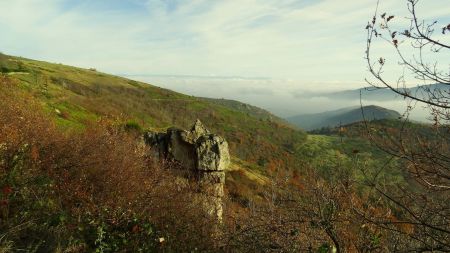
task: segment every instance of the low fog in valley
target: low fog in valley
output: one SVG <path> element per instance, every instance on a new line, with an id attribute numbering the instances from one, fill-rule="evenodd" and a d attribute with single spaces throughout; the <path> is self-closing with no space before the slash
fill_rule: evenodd
<path id="1" fill-rule="evenodd" d="M 279 79 L 263 78 L 223 77 L 171 76 L 128 76 L 130 78 L 146 82 L 182 93 L 194 96 L 213 98 L 220 98 L 236 100 L 263 108 L 278 116 L 285 118 L 300 114 L 308 114 L 317 113 L 334 110 L 347 107 L 356 107 L 370 105 L 377 105 L 389 109 L 395 110 L 402 114 L 405 110 L 407 105 L 401 97 L 393 95 L 386 99 L 374 96 L 369 97 L 364 94 L 360 97 L 356 95 L 353 99 L 344 99 L 334 95 L 337 92 L 356 90 L 369 85 L 363 82 L 305 83 L 300 81 Z M 428 113 L 424 106 L 417 102 L 416 108 L 411 112 L 410 119 L 418 121 L 429 121 Z M 367 94 L 374 92 L 371 90 L 366 90 Z"/>

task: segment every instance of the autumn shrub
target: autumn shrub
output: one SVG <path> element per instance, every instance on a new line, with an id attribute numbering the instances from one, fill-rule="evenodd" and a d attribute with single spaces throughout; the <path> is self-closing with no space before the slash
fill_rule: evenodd
<path id="1" fill-rule="evenodd" d="M 358 190 L 356 182 L 345 166 L 337 166 L 329 173 L 340 177 L 340 181 L 333 181 L 323 177 L 320 172 L 313 168 L 305 168 L 304 176 L 295 178 L 283 171 L 278 172 L 271 177 L 271 182 L 266 188 L 264 195 L 265 202 L 253 202 L 244 210 L 237 211 L 229 207 L 233 207 L 232 203 L 227 203 L 226 216 L 227 233 L 224 239 L 223 247 L 229 251 L 248 252 L 388 252 L 389 234 L 365 220 L 356 212 L 362 210 L 376 214 L 388 213 L 389 209 L 369 199 Z"/>
<path id="2" fill-rule="evenodd" d="M 1 75 L 0 84 L 0 223 L 0 250 L 20 250 L 30 252 L 115 252 L 119 251 L 126 252 L 179 251 L 189 249 L 206 250 L 215 247 L 211 235 L 210 217 L 204 214 L 196 202 L 197 189 L 189 180 L 178 177 L 172 173 L 174 165 L 169 163 L 163 164 L 153 161 L 151 153 L 141 140 L 137 132 L 125 131 L 122 124 L 110 119 L 87 123 L 85 131 L 61 131 L 42 110 L 42 105 L 26 92 L 22 92 L 18 85 L 6 77 Z"/>
<path id="3" fill-rule="evenodd" d="M 142 127 L 141 126 L 138 122 L 134 121 L 130 121 L 126 122 L 124 126 L 125 130 L 130 131 L 138 132 L 138 133 L 143 131 Z"/>

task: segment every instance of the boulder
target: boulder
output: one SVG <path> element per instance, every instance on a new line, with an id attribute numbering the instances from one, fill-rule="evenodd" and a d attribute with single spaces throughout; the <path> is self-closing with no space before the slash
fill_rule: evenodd
<path id="1" fill-rule="evenodd" d="M 159 153 L 159 158 L 167 158 L 172 159 L 178 162 L 187 169 L 194 171 L 223 171 L 230 165 L 230 157 L 228 148 L 228 144 L 223 137 L 210 133 L 198 119 L 189 131 L 176 128 L 170 128 L 164 133 L 146 132 L 144 138 L 146 143 Z"/>
<path id="2" fill-rule="evenodd" d="M 162 133 L 150 132 L 146 132 L 143 137 L 144 141 L 145 144 L 151 147 L 153 152 L 153 156 L 158 160 L 162 160 L 166 158 L 167 150 L 167 145 L 166 134 Z"/>
<path id="3" fill-rule="evenodd" d="M 176 128 L 170 128 L 164 133 L 147 132 L 144 136 L 145 143 L 151 147 L 155 155 L 159 160 L 168 159 L 175 161 L 188 171 L 194 174 L 194 177 L 199 185 L 200 193 L 198 197 L 206 213 L 211 216 L 216 218 L 219 224 L 222 222 L 222 216 L 223 210 L 222 198 L 224 195 L 225 171 L 230 163 L 230 156 L 227 142 L 224 138 L 218 135 L 211 133 L 198 119 L 193 125 L 189 131 Z"/>
<path id="4" fill-rule="evenodd" d="M 202 136 L 210 134 L 209 130 L 205 128 L 205 127 L 201 122 L 201 121 L 197 119 L 193 126 L 191 128 L 189 134 L 190 132 L 190 136 L 194 142 Z"/>
<path id="5" fill-rule="evenodd" d="M 224 171 L 229 166 L 230 162 L 230 157 L 228 149 L 228 144 L 225 139 L 219 136 L 211 134 L 207 134 L 209 135 L 204 135 L 198 138 L 196 145 L 197 164 L 196 166 L 197 170 L 208 171 Z"/>
<path id="6" fill-rule="evenodd" d="M 167 145 L 166 158 L 174 160 L 180 164 L 185 168 L 192 171 L 196 170 L 196 155 L 195 144 L 190 142 L 186 137 L 188 134 L 188 132 L 183 130 L 177 129 L 171 129 L 167 130 Z"/>
<path id="7" fill-rule="evenodd" d="M 199 174 L 197 178 L 199 185 L 201 191 L 208 196 L 219 197 L 219 198 L 224 196 L 225 172 L 221 171 L 216 171 L 218 172 L 214 172 L 200 173 Z"/>

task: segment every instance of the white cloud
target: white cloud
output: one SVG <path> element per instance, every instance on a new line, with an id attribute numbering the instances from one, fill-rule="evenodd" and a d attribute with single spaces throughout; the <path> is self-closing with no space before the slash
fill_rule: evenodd
<path id="1" fill-rule="evenodd" d="M 67 0 L 0 0 L 0 50 L 11 54 L 86 67 L 95 67 L 103 71 L 119 74 L 140 74 L 220 76 L 271 77 L 278 82 L 227 80 L 221 84 L 225 93 L 231 89 L 229 96 L 254 91 L 259 94 L 257 104 L 262 104 L 260 97 L 266 96 L 266 104 L 272 103 L 271 99 L 279 100 L 294 90 L 348 88 L 363 85 L 364 77 L 368 76 L 363 58 L 366 37 L 364 26 L 374 12 L 376 0 L 197 0 L 188 1 L 168 0 L 138 0 L 80 1 L 76 4 Z M 423 0 L 420 9 L 425 18 L 440 17 L 450 19 L 445 7 L 448 0 Z M 380 10 L 395 14 L 398 18 L 406 16 L 406 1 L 390 0 L 381 0 Z M 198 89 L 185 85 L 185 92 L 197 95 Z M 208 90 L 208 82 L 202 82 L 202 90 Z M 377 53 L 384 54 L 390 51 L 382 47 Z M 188 79 L 183 82 L 191 82 L 199 80 Z M 114 8 L 114 3 L 122 7 Z"/>

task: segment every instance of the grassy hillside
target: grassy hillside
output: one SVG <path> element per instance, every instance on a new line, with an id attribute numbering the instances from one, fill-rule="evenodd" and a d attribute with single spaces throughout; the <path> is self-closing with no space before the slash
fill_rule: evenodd
<path id="1" fill-rule="evenodd" d="M 358 210 L 390 219 L 402 218 L 405 214 L 392 203 L 382 201 L 377 191 L 373 191 L 374 183 L 397 194 L 408 188 L 420 193 L 408 172 L 408 161 L 392 157 L 373 144 L 382 144 L 386 148 L 396 148 L 397 134 L 403 134 L 402 143 L 409 142 L 415 155 L 420 148 L 416 143 L 417 137 L 434 142 L 450 140 L 447 126 L 436 133 L 431 130 L 440 128 L 392 120 L 373 121 L 366 125 L 361 122 L 312 132 L 308 135 L 265 111 L 236 101 L 196 98 L 143 83 L 90 70 L 8 56 L 0 55 L 0 219 L 0 252 L 180 252 L 188 250 L 194 252 L 273 252 L 329 252 L 336 235 L 343 242 L 353 242 L 357 238 L 357 245 L 344 246 L 350 248 L 388 245 L 393 236 L 375 227 L 353 211 Z M 178 178 L 172 164 L 154 163 L 148 156 L 149 150 L 140 145 L 141 130 L 148 128 L 162 130 L 173 125 L 186 128 L 198 117 L 213 131 L 225 136 L 231 145 L 232 163 L 226 175 L 223 222 L 219 239 L 213 222 L 195 200 L 199 193 L 196 184 Z M 374 115 L 374 111 L 383 115 L 392 113 L 381 108 L 367 108 L 366 113 Z M 445 152 L 450 144 L 446 141 L 439 146 Z M 353 110 L 342 110 L 343 116 Z"/>
<path id="2" fill-rule="evenodd" d="M 368 167 L 374 171 L 382 167 L 381 165 L 392 158 L 391 154 L 396 154 L 400 148 L 399 143 L 411 147 L 405 152 L 412 152 L 416 154 L 422 154 L 428 145 L 436 143 L 448 148 L 450 137 L 450 129 L 448 125 L 437 126 L 423 123 L 406 121 L 395 119 L 384 119 L 367 122 L 355 122 L 350 124 L 334 127 L 330 127 L 314 130 L 309 132 L 308 141 L 303 145 L 305 154 L 313 154 L 313 157 L 323 157 L 319 160 L 311 158 L 313 163 L 322 162 L 327 156 L 330 150 L 337 150 L 348 157 L 362 156 L 359 159 L 372 165 Z M 406 166 L 404 161 L 396 157 L 393 161 L 391 169 L 385 171 L 388 184 L 403 183 L 404 185 L 407 181 L 411 188 L 416 187 L 416 183 L 411 178 L 405 170 Z"/>
<path id="3" fill-rule="evenodd" d="M 37 98 L 61 128 L 82 131 L 88 123 L 104 117 L 111 117 L 136 128 L 162 130 L 171 126 L 187 128 L 198 118 L 212 131 L 225 136 L 230 144 L 233 163 L 227 177 L 227 187 L 232 196 L 245 202 L 248 198 L 257 199 L 267 180 L 267 172 L 279 168 L 286 168 L 290 171 L 302 172 L 305 168 L 313 166 L 323 171 L 327 170 L 327 163 L 344 155 L 351 160 L 353 148 L 358 147 L 364 152 L 372 154 L 378 153 L 368 142 L 359 138 L 346 138 L 343 143 L 334 133 L 320 133 L 325 135 L 307 136 L 304 132 L 290 125 L 283 120 L 262 109 L 236 101 L 228 100 L 192 97 L 148 84 L 106 74 L 91 70 L 3 55 L 0 55 L 0 70 L 7 76 L 18 81 L 22 89 Z M 358 119 L 361 112 L 359 107 L 326 114 L 328 120 L 335 123 L 341 121 L 345 124 L 348 120 L 352 121 Z M 366 117 L 397 117 L 398 113 L 378 107 L 371 106 L 365 108 Z M 374 156 L 375 160 L 385 158 Z"/>
<path id="4" fill-rule="evenodd" d="M 296 146 L 306 141 L 306 134 L 266 111 L 262 109 L 235 101 L 198 98 L 182 94 L 148 84 L 99 72 L 93 69 L 86 69 L 10 56 L 0 54 L 0 72 L 17 82 L 22 89 L 36 98 L 55 121 L 59 127 L 66 130 L 83 132 L 87 125 L 102 118 L 110 118 L 137 129 L 151 129 L 161 131 L 168 127 L 175 126 L 188 129 L 198 117 L 212 132 L 225 136 L 228 142 L 233 160 L 233 164 L 227 174 L 227 189 L 233 198 L 244 204 L 250 199 L 257 201 L 264 186 L 256 177 L 264 177 L 269 169 L 278 168 L 292 170 L 302 170 L 302 156 L 294 151 Z"/>
<path id="5" fill-rule="evenodd" d="M 314 114 L 309 114 L 294 116 L 287 119 L 291 123 L 306 130 L 311 130 L 326 127 L 334 127 L 340 125 L 344 125 L 365 120 L 388 119 L 397 119 L 402 116 L 398 112 L 374 105 L 369 105 L 371 106 L 345 108 L 337 110 Z"/>
<path id="6" fill-rule="evenodd" d="M 274 121 L 278 123 L 286 125 L 287 124 L 288 124 L 285 120 L 281 119 L 269 112 L 265 110 L 258 107 L 254 106 L 244 103 L 238 101 L 225 99 L 203 98 L 201 98 L 208 102 L 224 106 L 228 108 L 236 110 L 245 113 L 250 116 L 263 120 Z"/>
<path id="7" fill-rule="evenodd" d="M 40 100 L 45 107 L 54 117 L 60 127 L 71 129 L 82 129 L 87 122 L 103 117 L 116 117 L 130 124 L 144 128 L 163 129 L 170 126 L 175 126 L 187 128 L 198 118 L 212 131 L 225 136 L 230 144 L 232 155 L 244 161 L 255 163 L 261 160 L 283 160 L 286 166 L 294 164 L 296 158 L 291 153 L 289 149 L 295 142 L 300 142 L 306 139 L 305 133 L 290 126 L 280 119 L 258 108 L 235 102 L 192 97 L 148 84 L 106 74 L 91 70 L 3 55 L 0 55 L 0 68 L 1 72 L 18 81 L 23 89 L 27 90 Z"/>

